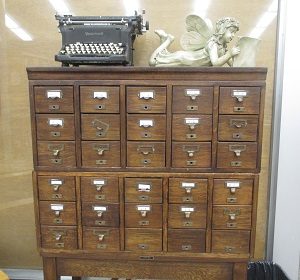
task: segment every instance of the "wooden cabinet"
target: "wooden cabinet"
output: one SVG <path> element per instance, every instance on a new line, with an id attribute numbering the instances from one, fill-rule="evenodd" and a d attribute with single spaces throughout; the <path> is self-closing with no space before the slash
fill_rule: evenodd
<path id="1" fill-rule="evenodd" d="M 176 68 L 122 67 L 75 68 L 28 68 L 31 108 L 34 169 L 33 173 L 38 246 L 44 262 L 46 280 L 56 280 L 60 275 L 85 276 L 103 276 L 132 278 L 173 279 L 197 279 L 194 275 L 203 275 L 202 280 L 246 280 L 247 261 L 253 256 L 256 225 L 256 211 L 259 173 L 260 169 L 264 96 L 266 68 Z"/>

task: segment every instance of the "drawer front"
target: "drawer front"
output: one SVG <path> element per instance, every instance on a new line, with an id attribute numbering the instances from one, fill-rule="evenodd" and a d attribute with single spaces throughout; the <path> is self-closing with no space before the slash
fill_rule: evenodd
<path id="1" fill-rule="evenodd" d="M 40 201 L 39 203 L 40 217 L 40 223 L 43 225 L 76 225 L 77 221 L 76 216 L 76 203 L 74 202 L 59 202 L 59 203 L 55 201 L 54 202 L 50 201 Z"/>
<path id="2" fill-rule="evenodd" d="M 213 196 L 213 204 L 217 205 L 236 204 L 251 205 L 253 197 L 253 179 L 237 179 L 232 178 L 232 179 L 214 179 Z"/>
<path id="3" fill-rule="evenodd" d="M 47 249 L 58 249 L 73 250 L 78 248 L 77 239 L 77 227 L 71 226 L 41 226 L 41 247 Z"/>
<path id="4" fill-rule="evenodd" d="M 112 227 L 119 227 L 119 204 L 96 203 L 89 203 L 83 202 L 82 205 L 82 224 L 86 226 Z"/>
<path id="5" fill-rule="evenodd" d="M 196 179 L 176 178 L 170 178 L 169 181 L 169 203 L 207 203 L 207 191 L 208 181 L 205 179 Z"/>
<path id="6" fill-rule="evenodd" d="M 206 228 L 206 224 L 207 208 L 206 204 L 169 204 L 168 223 L 169 228 Z"/>
<path id="7" fill-rule="evenodd" d="M 73 86 L 35 86 L 34 91 L 35 111 L 38 113 L 74 113 L 73 100 Z"/>
<path id="8" fill-rule="evenodd" d="M 127 99 L 127 113 L 166 113 L 166 87 L 126 87 Z"/>
<path id="9" fill-rule="evenodd" d="M 173 230 L 168 230 L 168 251 L 171 252 L 181 252 L 200 253 L 204 253 L 205 251 L 205 241 L 206 243 L 205 234 L 205 230 L 195 230 L 183 229 L 185 230 L 177 229 L 171 229 Z"/>
<path id="10" fill-rule="evenodd" d="M 146 114 L 148 115 L 137 114 L 132 115 L 127 115 L 127 140 L 144 140 L 148 141 L 159 140 L 165 140 L 166 136 L 166 115 L 154 115 Z"/>
<path id="11" fill-rule="evenodd" d="M 125 249 L 126 251 L 147 252 L 158 252 L 162 251 L 162 230 L 160 229 L 125 229 Z"/>
<path id="12" fill-rule="evenodd" d="M 258 87 L 220 87 L 219 109 L 219 113 L 222 114 L 259 114 L 260 108 L 260 93 L 261 89 Z"/>
<path id="13" fill-rule="evenodd" d="M 162 205 L 160 204 L 125 204 L 125 227 L 140 228 L 161 228 L 162 226 Z"/>
<path id="14" fill-rule="evenodd" d="M 237 170 L 240 169 L 255 169 L 257 166 L 257 143 L 249 142 L 238 143 L 232 142 L 223 143 L 219 142 L 217 150 L 217 168 L 228 168 Z"/>
<path id="15" fill-rule="evenodd" d="M 60 114 L 36 114 L 37 140 L 75 140 L 75 131 L 74 116 L 72 115 Z"/>
<path id="16" fill-rule="evenodd" d="M 73 177 L 61 176 L 38 176 L 37 181 L 39 200 L 49 200 L 66 201 L 66 200 L 70 201 L 74 201 L 76 200 L 75 189 L 75 178 Z"/>
<path id="17" fill-rule="evenodd" d="M 119 87 L 115 86 L 80 86 L 80 98 L 81 112 L 93 113 L 119 113 Z"/>
<path id="18" fill-rule="evenodd" d="M 223 115 L 219 115 L 218 134 L 218 140 L 221 141 L 257 141 L 258 131 L 258 120 L 259 122 L 258 116 L 244 115 L 246 116 Z"/>
<path id="19" fill-rule="evenodd" d="M 172 140 L 181 141 L 210 141 L 212 138 L 212 115 L 194 115 L 178 114 L 174 114 L 172 121 Z"/>
<path id="20" fill-rule="evenodd" d="M 81 114 L 81 131 L 83 140 L 120 140 L 120 116 L 111 114 Z"/>
<path id="21" fill-rule="evenodd" d="M 117 177 L 81 177 L 81 199 L 82 201 L 91 202 L 97 202 L 101 201 L 106 202 L 117 203 L 119 202 L 118 179 Z"/>
<path id="22" fill-rule="evenodd" d="M 118 251 L 120 250 L 120 246 L 119 229 L 115 228 L 101 229 L 95 227 L 93 228 L 84 227 L 83 230 L 83 249 L 86 250 L 97 250 L 103 252 L 113 252 Z"/>
<path id="23" fill-rule="evenodd" d="M 193 167 L 204 168 L 211 168 L 211 142 L 173 142 L 172 147 L 172 167 L 185 168 Z"/>
<path id="24" fill-rule="evenodd" d="M 92 141 L 94 142 L 86 141 L 82 141 L 82 167 L 99 167 L 97 168 L 105 167 L 120 167 L 120 142 L 116 141 L 108 141 L 110 142 L 102 141 Z"/>
<path id="25" fill-rule="evenodd" d="M 235 230 L 231 231 L 221 230 L 213 230 L 212 233 L 212 253 L 218 253 L 241 254 L 245 254 L 249 253 L 250 247 L 250 231 L 243 231 Z"/>
<path id="26" fill-rule="evenodd" d="M 162 179 L 160 178 L 125 178 L 125 202 L 150 203 L 162 203 Z"/>
<path id="27" fill-rule="evenodd" d="M 38 166 L 54 167 L 58 168 L 63 167 L 76 167 L 75 148 L 75 142 L 69 141 L 38 141 L 37 145 L 38 159 Z"/>
<path id="28" fill-rule="evenodd" d="M 214 206 L 213 209 L 212 228 L 215 229 L 251 229 L 251 225 L 252 207 L 250 206 Z"/>
<path id="29" fill-rule="evenodd" d="M 172 107 L 173 113 L 179 113 L 194 114 L 198 113 L 203 114 L 212 114 L 213 106 L 213 87 L 198 87 L 190 86 L 192 87 L 180 86 L 173 86 L 173 105 Z"/>
<path id="30" fill-rule="evenodd" d="M 127 166 L 132 167 L 165 167 L 165 142 L 127 142 Z"/>

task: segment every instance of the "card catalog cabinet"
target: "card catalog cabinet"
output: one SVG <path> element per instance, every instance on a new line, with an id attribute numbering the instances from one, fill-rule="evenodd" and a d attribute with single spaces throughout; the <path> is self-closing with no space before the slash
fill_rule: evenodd
<path id="1" fill-rule="evenodd" d="M 45 280 L 56 280 L 62 275 L 72 275 L 75 280 L 85 276 L 96 276 L 134 278 L 169 279 L 246 280 L 247 263 L 253 256 L 255 243 L 257 196 L 261 157 L 262 132 L 266 68 L 213 68 L 87 67 L 74 68 L 28 68 L 32 129 L 34 170 L 33 174 L 37 239 L 39 251 L 43 258 Z"/>

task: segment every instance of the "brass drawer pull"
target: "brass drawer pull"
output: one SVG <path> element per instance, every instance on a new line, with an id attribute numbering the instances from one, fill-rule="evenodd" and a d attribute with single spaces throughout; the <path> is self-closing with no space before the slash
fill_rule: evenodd
<path id="1" fill-rule="evenodd" d="M 155 91 L 151 90 L 152 91 L 140 91 L 138 94 L 139 99 L 149 100 L 150 99 L 155 99 Z"/>
<path id="2" fill-rule="evenodd" d="M 185 118 L 184 120 L 184 124 L 189 126 L 190 130 L 194 130 L 196 126 L 200 124 L 200 119 L 198 118 Z"/>
<path id="3" fill-rule="evenodd" d="M 46 98 L 49 99 L 61 99 L 63 98 L 63 94 L 61 90 L 47 90 L 46 94 Z"/>
<path id="4" fill-rule="evenodd" d="M 138 124 L 139 124 L 140 127 L 149 128 L 149 127 L 153 127 L 154 125 L 154 120 L 146 119 L 142 119 L 144 120 L 139 120 Z"/>
<path id="5" fill-rule="evenodd" d="M 96 150 L 98 155 L 100 156 L 104 155 L 104 153 L 105 151 L 109 151 L 110 146 L 109 144 L 105 144 L 99 145 L 100 144 L 95 144 L 93 148 L 95 150 Z"/>
<path id="6" fill-rule="evenodd" d="M 108 182 L 104 179 L 94 179 L 91 181 L 91 185 L 95 187 L 97 191 L 101 191 L 104 185 L 105 186 L 107 183 Z"/>
<path id="7" fill-rule="evenodd" d="M 241 209 L 232 210 L 225 208 L 224 211 L 224 215 L 226 215 L 230 218 L 228 219 L 232 221 L 236 220 L 236 216 L 240 215 L 241 213 Z"/>
<path id="8" fill-rule="evenodd" d="M 230 122 L 230 126 L 233 127 L 239 128 L 246 127 L 247 127 L 248 123 L 247 124 L 247 120 L 243 119 L 231 119 Z"/>
<path id="9" fill-rule="evenodd" d="M 234 153 L 236 157 L 240 157 L 241 156 L 241 152 L 246 151 L 246 145 L 229 145 L 229 151 L 235 152 Z"/>
<path id="10" fill-rule="evenodd" d="M 102 218 L 104 213 L 105 212 L 107 211 L 107 207 L 105 206 L 92 206 L 93 212 L 94 210 L 97 214 L 97 218 L 98 217 Z"/>
<path id="11" fill-rule="evenodd" d="M 200 148 L 199 147 L 199 146 L 192 145 L 194 146 L 188 145 L 184 145 L 183 147 L 183 151 L 186 152 L 187 152 L 188 156 L 189 157 L 193 157 L 196 151 L 197 152 L 198 152 Z"/>
<path id="12" fill-rule="evenodd" d="M 104 99 L 108 99 L 108 92 L 104 91 L 97 91 L 93 92 L 93 98 L 96 99 L 101 99 L 99 100 Z"/>
<path id="13" fill-rule="evenodd" d="M 57 217 L 59 217 L 61 213 L 64 209 L 64 205 L 62 204 L 50 204 L 50 208 L 53 212 L 54 210 L 54 215 Z"/>
<path id="14" fill-rule="evenodd" d="M 148 212 L 152 211 L 151 210 L 151 206 L 149 205 L 137 205 L 136 207 L 137 209 L 140 213 L 142 217 L 146 217 Z"/>
<path id="15" fill-rule="evenodd" d="M 59 179 L 51 179 L 49 180 L 49 184 L 53 189 L 53 191 L 57 192 L 59 189 L 63 184 L 63 180 Z"/>
<path id="16" fill-rule="evenodd" d="M 181 208 L 181 212 L 183 212 L 186 219 L 189 219 L 191 215 L 192 212 L 194 212 L 194 208 L 192 207 L 188 207 L 182 206 Z"/>
<path id="17" fill-rule="evenodd" d="M 51 151 L 53 156 L 58 157 L 60 153 L 60 152 L 64 150 L 64 146 L 63 144 L 59 145 L 55 145 L 49 144 L 48 146 L 48 150 Z"/>
<path id="18" fill-rule="evenodd" d="M 239 189 L 241 184 L 241 182 L 239 181 L 225 181 L 225 187 L 230 189 L 230 193 L 233 194 L 235 194 L 237 189 Z"/>
<path id="19" fill-rule="evenodd" d="M 201 91 L 198 89 L 186 89 L 185 92 L 185 96 L 187 96 L 191 98 L 191 100 L 196 100 L 197 97 L 201 95 Z"/>
<path id="20" fill-rule="evenodd" d="M 154 146 L 150 145 L 150 146 L 143 145 L 145 146 L 138 146 L 137 151 L 143 154 L 143 155 L 147 155 L 155 152 L 155 150 Z"/>
<path id="21" fill-rule="evenodd" d="M 189 194 L 191 193 L 192 189 L 194 189 L 196 187 L 196 183 L 185 182 L 181 182 L 181 187 L 184 188 L 186 193 Z"/>
<path id="22" fill-rule="evenodd" d="M 63 127 L 64 123 L 64 119 L 58 119 L 48 118 L 48 122 L 47 120 L 49 126 L 58 127 Z"/>
<path id="23" fill-rule="evenodd" d="M 237 101 L 241 103 L 242 102 L 244 101 L 244 97 L 245 99 L 248 95 L 248 91 L 244 90 L 233 90 L 231 96 L 237 99 Z"/>

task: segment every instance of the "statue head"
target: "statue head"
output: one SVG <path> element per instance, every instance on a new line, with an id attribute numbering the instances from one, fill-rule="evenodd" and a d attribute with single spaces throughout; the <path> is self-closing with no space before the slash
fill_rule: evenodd
<path id="1" fill-rule="evenodd" d="M 219 41 L 221 39 L 228 29 L 231 29 L 234 33 L 238 31 L 239 29 L 239 22 L 235 19 L 231 17 L 225 17 L 220 19 L 216 22 L 216 26 L 215 35 Z"/>

